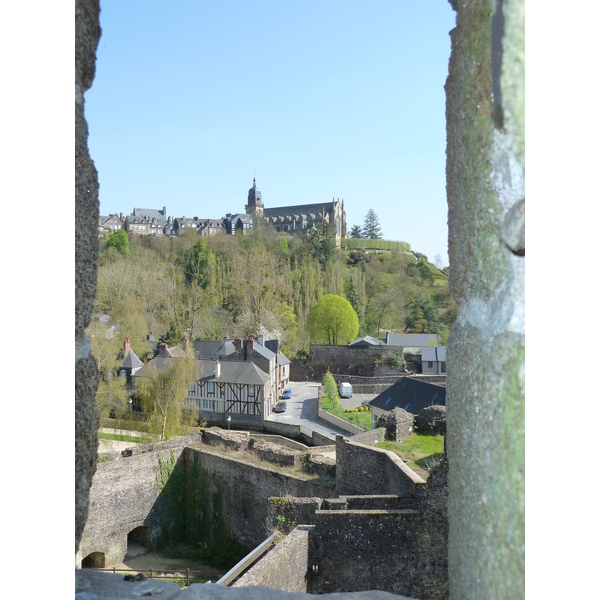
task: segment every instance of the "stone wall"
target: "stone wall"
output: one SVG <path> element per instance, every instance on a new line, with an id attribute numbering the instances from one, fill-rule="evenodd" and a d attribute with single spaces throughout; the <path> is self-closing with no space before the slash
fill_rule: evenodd
<path id="1" fill-rule="evenodd" d="M 452 48 L 446 90 L 447 153 L 446 184 L 448 203 L 450 288 L 459 308 L 447 342 L 447 449 L 450 468 L 448 517 L 450 530 L 449 541 L 450 598 L 524 598 L 524 374 L 525 168 L 524 93 L 524 0 L 451 2 L 456 13 L 456 28 L 451 31 Z"/>
<path id="2" fill-rule="evenodd" d="M 268 512 L 268 498 L 272 496 L 316 496 L 331 495 L 334 489 L 241 460 L 219 455 L 206 448 L 191 448 L 201 441 L 201 436 L 196 435 L 151 445 L 134 447 L 120 453 L 112 453 L 107 461 L 98 464 L 90 492 L 90 507 L 76 560 L 79 567 L 83 558 L 92 552 L 104 552 L 106 566 L 111 566 L 122 561 L 127 551 L 127 534 L 140 525 L 149 529 L 149 546 L 153 546 L 171 537 L 192 536 L 195 543 L 217 536 L 221 542 L 230 538 L 249 550 L 261 543 L 268 535 L 266 524 Z M 160 463 L 171 460 L 175 463 L 161 490 L 159 479 L 165 472 Z"/>
<path id="3" fill-rule="evenodd" d="M 334 489 L 293 476 L 274 471 L 264 466 L 257 465 L 233 458 L 222 456 L 208 449 L 186 448 L 186 461 L 190 468 L 201 472 L 203 488 L 198 493 L 209 499 L 205 509 L 213 513 L 219 512 L 227 535 L 241 545 L 250 548 L 256 547 L 268 537 L 267 521 L 269 498 L 288 495 L 296 497 L 320 497 L 333 494 Z M 192 496 L 188 501 L 193 504 L 202 505 L 204 501 L 199 502 Z M 215 503 L 215 498 L 219 502 L 219 508 Z"/>
<path id="4" fill-rule="evenodd" d="M 280 542 L 256 565 L 234 583 L 232 587 L 259 586 L 264 586 L 288 592 L 307 592 L 308 552 L 308 537 L 311 526 L 304 525 L 296 528 Z"/>
<path id="5" fill-rule="evenodd" d="M 81 567 L 81 560 L 92 552 L 101 552 L 105 554 L 106 567 L 122 562 L 127 552 L 127 534 L 138 526 L 149 527 L 149 541 L 152 546 L 160 532 L 161 521 L 170 523 L 172 519 L 167 506 L 160 499 L 160 491 L 158 480 L 160 469 L 158 454 L 164 459 L 169 459 L 172 454 L 180 465 L 185 446 L 200 441 L 200 436 L 190 436 L 152 445 L 132 447 L 121 453 L 111 453 L 107 461 L 99 463 L 92 481 L 89 497 L 89 512 L 76 557 L 76 564 Z"/>
<path id="6" fill-rule="evenodd" d="M 358 376 L 373 377 L 375 373 L 375 360 L 389 354 L 398 351 L 399 347 L 376 346 L 367 348 L 354 348 L 347 346 L 311 345 L 309 349 L 309 356 L 305 359 L 297 359 L 292 362 L 290 372 L 290 381 L 303 381 L 307 375 L 312 382 L 322 381 L 323 377 L 328 370 L 332 373 L 336 373 L 347 380 L 348 376 Z"/>
<path id="7" fill-rule="evenodd" d="M 415 473 L 395 454 L 391 452 L 351 441 L 341 436 L 336 437 L 336 490 L 339 495 L 350 495 L 393 494 L 401 496 L 415 495 L 419 487 L 424 485 L 425 481 Z"/>

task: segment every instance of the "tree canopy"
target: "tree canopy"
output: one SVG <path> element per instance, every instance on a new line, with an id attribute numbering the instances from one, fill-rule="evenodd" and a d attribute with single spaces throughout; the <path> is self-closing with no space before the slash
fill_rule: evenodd
<path id="1" fill-rule="evenodd" d="M 333 294 L 326 294 L 310 311 L 307 321 L 307 328 L 312 341 L 333 345 L 350 343 L 357 335 L 359 330 L 359 320 L 356 312 L 348 300 Z"/>
<path id="2" fill-rule="evenodd" d="M 126 257 L 129 255 L 130 249 L 130 244 L 127 232 L 123 228 L 110 234 L 106 242 L 106 249 L 115 248 L 119 252 Z"/>
<path id="3" fill-rule="evenodd" d="M 189 358 L 176 358 L 170 360 L 165 370 L 158 369 L 153 362 L 148 364 L 146 376 L 140 378 L 140 393 L 143 411 L 151 415 L 149 429 L 150 433 L 160 434 L 160 441 L 185 433 L 187 426 L 193 424 L 189 411 L 185 411 L 185 400 L 187 396 L 189 386 L 193 379 L 194 360 Z"/>

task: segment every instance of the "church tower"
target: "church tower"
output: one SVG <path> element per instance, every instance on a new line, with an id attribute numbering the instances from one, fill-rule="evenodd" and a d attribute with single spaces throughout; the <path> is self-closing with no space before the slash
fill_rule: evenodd
<path id="1" fill-rule="evenodd" d="M 262 202 L 261 193 L 259 189 L 256 185 L 256 180 L 254 177 L 253 181 L 253 185 L 250 189 L 248 193 L 248 204 L 245 206 L 246 214 L 253 214 L 255 213 L 262 216 L 264 208 Z"/>

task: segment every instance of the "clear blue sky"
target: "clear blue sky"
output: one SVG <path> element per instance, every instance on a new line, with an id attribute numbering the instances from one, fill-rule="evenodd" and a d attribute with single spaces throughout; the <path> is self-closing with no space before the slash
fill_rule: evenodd
<path id="1" fill-rule="evenodd" d="M 412 0 L 339 1 L 335 0 L 201 1 L 101 0 L 102 34 L 98 48 L 96 78 L 86 97 L 90 152 L 100 174 L 100 213 L 131 212 L 134 207 L 166 208 L 169 216 L 223 217 L 227 212 L 243 212 L 254 173 L 266 208 L 343 199 L 349 225 L 361 224 L 368 209 L 376 210 L 385 239 L 403 240 L 433 260 L 437 253 L 447 265 L 447 208 L 445 190 L 445 84 L 450 50 L 450 33 L 456 18 L 447 0 L 423 2 Z"/>

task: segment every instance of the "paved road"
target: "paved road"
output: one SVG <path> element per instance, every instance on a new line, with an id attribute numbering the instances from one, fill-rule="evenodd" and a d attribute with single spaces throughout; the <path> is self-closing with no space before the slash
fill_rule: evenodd
<path id="1" fill-rule="evenodd" d="M 292 398 L 287 401 L 287 409 L 285 413 L 271 414 L 271 420 L 303 426 L 335 440 L 335 434 L 348 435 L 346 431 L 341 430 L 317 417 L 319 383 L 290 382 L 289 386 L 292 391 Z M 354 394 L 352 399 L 343 399 L 342 405 L 346 408 L 359 406 L 365 400 L 375 398 L 374 394 Z"/>

